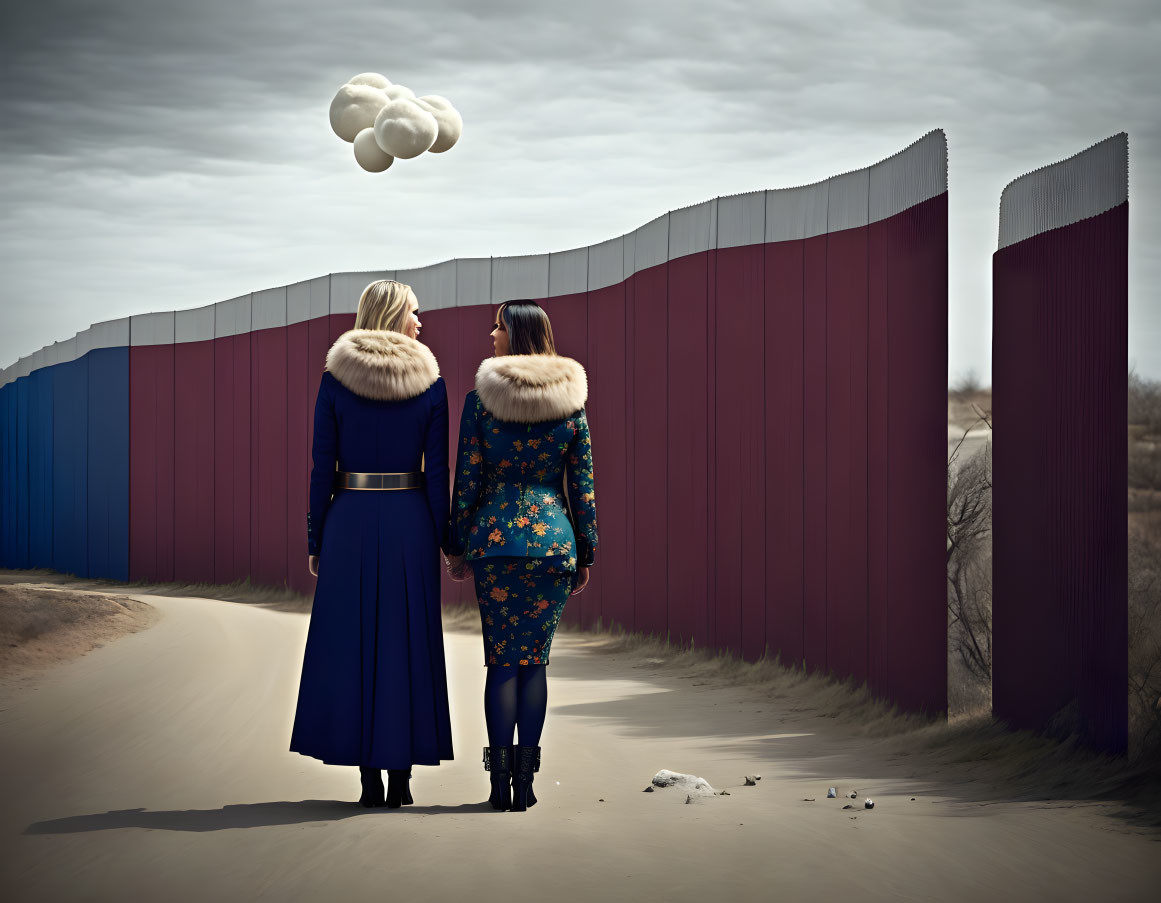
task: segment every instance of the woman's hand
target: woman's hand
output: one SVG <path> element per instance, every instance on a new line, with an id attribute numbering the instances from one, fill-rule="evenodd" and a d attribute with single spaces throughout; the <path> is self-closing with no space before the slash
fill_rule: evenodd
<path id="1" fill-rule="evenodd" d="M 318 575 L 319 556 L 315 555 L 310 555 L 308 558 L 308 569 L 311 575 L 317 577 Z"/>
<path id="2" fill-rule="evenodd" d="M 576 586 L 569 595 L 577 595 L 581 593 L 589 581 L 589 567 L 578 565 L 576 569 Z"/>
<path id="3" fill-rule="evenodd" d="M 463 582 L 471 578 L 471 574 L 470 566 L 467 563 L 464 555 L 459 555 L 451 556 L 445 555 L 445 561 L 448 575 L 452 579 L 458 582 Z"/>

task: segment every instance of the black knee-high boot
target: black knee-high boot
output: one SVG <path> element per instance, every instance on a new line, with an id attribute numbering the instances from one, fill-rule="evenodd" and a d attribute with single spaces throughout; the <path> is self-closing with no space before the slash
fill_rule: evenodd
<path id="1" fill-rule="evenodd" d="M 483 748 L 485 770 L 490 772 L 491 786 L 491 793 L 489 801 L 493 808 L 500 811 L 512 809 L 512 746 L 492 746 Z"/>
<path id="2" fill-rule="evenodd" d="M 512 811 L 523 811 L 536 804 L 537 800 L 532 790 L 533 776 L 539 769 L 541 748 L 537 746 L 527 746 L 515 745 L 514 750 L 514 774 L 512 784 Z"/>
<path id="3" fill-rule="evenodd" d="M 360 767 L 360 772 L 362 787 L 362 794 L 359 801 L 366 808 L 378 807 L 384 805 L 384 788 L 380 768 Z"/>
<path id="4" fill-rule="evenodd" d="M 411 777 L 411 769 L 403 770 L 388 769 L 388 783 L 385 801 L 387 808 L 397 808 L 405 804 L 412 804 L 414 801 L 409 789 L 409 781 Z"/>

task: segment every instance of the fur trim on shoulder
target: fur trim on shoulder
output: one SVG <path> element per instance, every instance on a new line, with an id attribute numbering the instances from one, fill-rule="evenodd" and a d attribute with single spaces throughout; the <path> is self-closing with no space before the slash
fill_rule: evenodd
<path id="1" fill-rule="evenodd" d="M 398 332 L 383 330 L 354 329 L 346 332 L 337 339 L 327 354 L 326 368 L 342 385 L 357 395 L 374 400 L 387 401 L 405 400 L 420 395 L 436 382 L 440 374 L 437 360 L 429 348 L 417 340 Z"/>
<path id="2" fill-rule="evenodd" d="M 476 373 L 476 390 L 485 409 L 502 421 L 533 423 L 558 419 L 581 410 L 587 398 L 587 376 L 582 365 L 570 357 L 548 354 L 504 355 L 484 359 Z"/>

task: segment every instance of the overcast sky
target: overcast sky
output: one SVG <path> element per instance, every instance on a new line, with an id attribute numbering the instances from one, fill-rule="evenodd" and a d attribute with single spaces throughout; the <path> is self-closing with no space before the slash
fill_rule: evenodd
<path id="1" fill-rule="evenodd" d="M 0 107 L 0 366 L 100 321 L 149 311 L 189 308 L 331 272 L 414 267 L 454 257 L 539 253 L 592 244 L 629 231 L 668 210 L 735 192 L 800 185 L 875 163 L 939 126 L 948 134 L 950 203 L 949 378 L 971 369 L 990 381 L 990 274 L 1000 191 L 1009 180 L 1124 130 L 1130 141 L 1130 359 L 1144 375 L 1161 379 L 1161 213 L 1160 5 L 1153 0 L 944 4 L 923 0 L 864 2 L 588 2 L 579 4 L 426 0 L 411 5 L 353 2 L 341 12 L 319 2 L 42 1 L 5 5 L 0 40 L 5 72 Z M 386 174 L 365 174 L 327 124 L 328 103 L 339 86 L 363 70 L 453 101 L 465 119 L 464 137 L 450 153 L 397 162 Z"/>

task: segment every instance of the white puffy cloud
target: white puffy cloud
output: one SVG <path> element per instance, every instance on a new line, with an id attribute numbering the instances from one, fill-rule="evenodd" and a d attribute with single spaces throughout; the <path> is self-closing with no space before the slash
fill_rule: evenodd
<path id="1" fill-rule="evenodd" d="M 416 157 L 427 151 L 442 153 L 452 148 L 462 136 L 463 118 L 447 98 L 435 94 L 419 97 L 407 86 L 393 83 L 379 72 L 364 72 L 355 76 L 339 89 L 330 105 L 330 120 L 332 128 L 339 137 L 354 144 L 354 153 L 358 165 L 368 172 L 381 172 L 390 167 L 396 157 L 407 159 Z"/>
<path id="2" fill-rule="evenodd" d="M 416 100 L 421 107 L 431 112 L 437 121 L 439 132 L 437 139 L 429 149 L 430 153 L 442 153 L 452 148 L 458 141 L 462 133 L 463 125 L 462 117 L 447 99 L 438 95 L 426 95 Z"/>
<path id="3" fill-rule="evenodd" d="M 329 114 L 331 126 L 337 136 L 348 142 L 353 142 L 359 132 L 374 125 L 375 119 L 380 110 L 391 101 L 382 89 L 368 85 L 347 83 L 340 88 L 331 102 Z"/>
<path id="4" fill-rule="evenodd" d="M 391 100 L 408 99 L 414 100 L 416 97 L 415 93 L 409 88 L 404 85 L 393 84 L 385 87 L 384 92 Z"/>
<path id="5" fill-rule="evenodd" d="M 386 89 L 392 86 L 391 81 L 379 73 L 367 72 L 355 76 L 347 82 L 348 84 L 357 85 L 364 85 L 381 89 Z"/>
<path id="6" fill-rule="evenodd" d="M 359 132 L 353 143 L 354 156 L 360 167 L 366 171 L 374 173 L 385 171 L 394 161 L 394 157 L 384 152 L 376 142 L 374 128 L 370 127 Z"/>
<path id="7" fill-rule="evenodd" d="M 375 138 L 380 148 L 392 156 L 409 159 L 420 155 L 432 146 L 439 134 L 439 127 L 434 115 L 410 100 L 401 99 L 390 102 L 379 111 L 374 123 Z"/>

